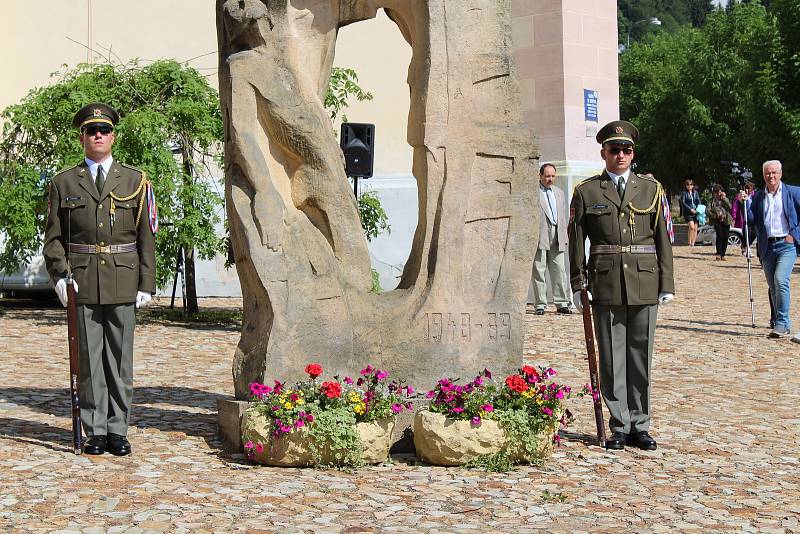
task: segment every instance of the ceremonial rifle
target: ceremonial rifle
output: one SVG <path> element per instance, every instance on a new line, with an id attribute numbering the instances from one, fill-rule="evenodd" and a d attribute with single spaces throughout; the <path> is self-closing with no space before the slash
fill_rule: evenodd
<path id="1" fill-rule="evenodd" d="M 73 440 L 74 454 L 81 454 L 81 424 L 79 395 L 78 324 L 76 293 L 72 274 L 70 270 L 67 277 L 67 295 L 68 299 L 67 308 L 67 318 L 69 345 L 70 384 Z"/>
<path id="2" fill-rule="evenodd" d="M 68 212 L 68 235 L 66 247 L 68 268 L 67 273 L 67 316 L 70 381 L 70 393 L 73 440 L 73 450 L 76 455 L 80 455 L 82 451 L 82 444 L 79 389 L 80 378 L 79 373 L 78 319 L 77 298 L 72 270 L 70 245 L 71 239 L 71 213 Z"/>
<path id="3" fill-rule="evenodd" d="M 589 374 L 591 391 L 594 408 L 597 433 L 597 438 L 600 446 L 605 446 L 606 438 L 605 426 L 602 408 L 602 403 L 600 389 L 600 383 L 594 337 L 590 304 L 587 288 L 582 288 L 581 293 L 582 312 L 589 367 Z"/>

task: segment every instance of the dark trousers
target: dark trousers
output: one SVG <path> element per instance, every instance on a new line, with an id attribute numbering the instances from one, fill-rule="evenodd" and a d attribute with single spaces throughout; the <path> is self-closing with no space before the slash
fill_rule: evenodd
<path id="1" fill-rule="evenodd" d="M 726 253 L 730 231 L 730 225 L 723 225 L 715 224 L 714 227 L 716 234 L 716 252 L 717 256 L 724 257 Z"/>

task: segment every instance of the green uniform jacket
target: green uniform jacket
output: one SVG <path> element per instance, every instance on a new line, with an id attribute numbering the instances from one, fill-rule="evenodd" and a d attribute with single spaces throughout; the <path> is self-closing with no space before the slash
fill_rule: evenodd
<path id="1" fill-rule="evenodd" d="M 674 293 L 672 249 L 661 208 L 660 198 L 655 198 L 659 185 L 656 180 L 630 173 L 622 201 L 611 178 L 604 172 L 579 184 L 575 189 L 571 204 L 569 229 L 569 244 L 571 284 L 573 292 L 583 288 L 584 274 L 588 272 L 588 287 L 592 295 L 592 304 L 607 305 L 640 305 L 657 304 L 659 292 Z M 592 254 L 586 263 L 584 243 L 588 236 L 591 245 L 656 245 L 656 254 L 622 252 L 607 254 Z M 647 210 L 655 200 L 655 205 L 648 213 L 634 214 L 633 227 L 630 223 L 631 205 L 638 210 Z"/>
<path id="2" fill-rule="evenodd" d="M 135 302 L 137 291 L 155 293 L 155 247 L 154 236 L 150 229 L 146 204 L 141 206 L 142 212 L 137 225 L 137 216 L 141 204 L 146 202 L 141 190 L 133 199 L 115 202 L 115 213 L 113 225 L 111 219 L 111 192 L 118 198 L 128 198 L 139 189 L 142 181 L 142 171 L 113 160 L 102 193 L 98 193 L 86 162 L 59 173 L 51 180 L 49 196 L 49 213 L 46 226 L 43 253 L 49 273 L 54 282 L 65 276 L 67 269 L 67 242 L 103 246 L 136 243 L 136 252 L 87 254 L 70 252 L 70 261 L 75 280 L 78 286 L 77 304 L 118 304 Z"/>

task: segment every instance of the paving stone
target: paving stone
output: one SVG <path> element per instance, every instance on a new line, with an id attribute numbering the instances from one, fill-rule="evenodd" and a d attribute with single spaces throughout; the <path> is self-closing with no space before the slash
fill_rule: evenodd
<path id="1" fill-rule="evenodd" d="M 583 397 L 566 401 L 576 420 L 547 464 L 500 473 L 416 465 L 412 456 L 398 456 L 389 464 L 347 472 L 324 470 L 270 468 L 248 465 L 243 455 L 224 453 L 216 436 L 216 399 L 233 394 L 230 369 L 239 335 L 234 327 L 190 327 L 160 320 L 137 325 L 134 368 L 135 388 L 129 435 L 134 451 L 130 457 L 72 455 L 67 389 L 68 361 L 63 307 L 44 302 L 0 299 L 0 453 L 0 532 L 140 533 L 389 532 L 493 532 L 539 531 L 584 532 L 623 530 L 658 533 L 680 531 L 793 532 L 800 526 L 800 462 L 793 436 L 800 435 L 800 347 L 785 340 L 768 340 L 766 283 L 757 265 L 752 276 L 758 328 L 751 328 L 746 263 L 732 254 L 727 262 L 714 262 L 711 247 L 676 247 L 676 301 L 660 310 L 652 377 L 652 435 L 660 441 L 657 452 L 630 450 L 612 453 L 593 446 L 594 418 L 591 402 Z M 588 380 L 581 317 L 549 314 L 526 316 L 525 363 L 556 367 L 561 380 L 577 389 Z M 242 305 L 240 299 L 201 299 L 201 308 L 234 309 Z M 800 323 L 800 298 L 792 304 L 792 317 Z M 795 296 L 800 295 L 800 282 L 795 274 L 792 284 Z M 542 498 L 545 493 L 564 497 L 564 503 Z"/>

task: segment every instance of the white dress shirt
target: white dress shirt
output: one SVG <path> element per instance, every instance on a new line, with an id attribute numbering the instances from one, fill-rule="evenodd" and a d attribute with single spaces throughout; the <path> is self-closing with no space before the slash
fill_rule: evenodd
<path id="1" fill-rule="evenodd" d="M 626 188 L 629 182 L 630 168 L 620 175 L 611 172 L 606 169 L 606 172 L 609 176 L 613 182 L 616 189 L 618 189 L 618 182 L 620 176 L 624 177 Z"/>
<path id="2" fill-rule="evenodd" d="M 110 168 L 113 162 L 113 156 L 110 156 L 101 163 L 95 162 L 87 157 L 85 157 L 85 161 L 89 168 L 92 178 L 96 180 L 98 166 L 103 166 L 104 174 L 107 180 L 109 174 Z"/>
<path id="3" fill-rule="evenodd" d="M 777 190 L 773 195 L 769 191 L 765 189 L 764 221 L 768 237 L 783 237 L 789 234 L 789 224 L 783 210 L 782 191 L 782 183 L 780 182 Z"/>
<path id="4" fill-rule="evenodd" d="M 540 189 L 544 194 L 546 198 L 549 205 L 549 210 L 552 216 L 551 221 L 553 225 L 557 225 L 558 217 L 557 206 L 555 197 L 551 187 L 545 187 L 540 182 Z"/>

